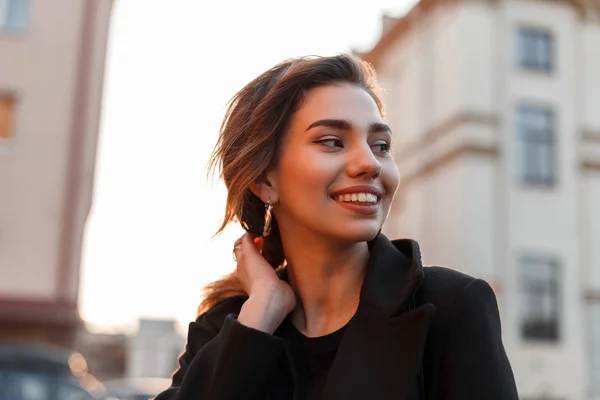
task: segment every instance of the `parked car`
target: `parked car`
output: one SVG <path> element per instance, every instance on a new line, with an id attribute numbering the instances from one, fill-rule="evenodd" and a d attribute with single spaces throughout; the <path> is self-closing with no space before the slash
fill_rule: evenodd
<path id="1" fill-rule="evenodd" d="M 0 344 L 0 400 L 96 400 L 104 391 L 102 384 L 92 375 L 88 373 L 86 361 L 79 353 L 65 349 L 56 347 L 28 344 Z"/>
<path id="2" fill-rule="evenodd" d="M 104 383 L 107 399 L 128 400 L 149 400 L 156 396 L 170 386 L 171 380 L 164 378 L 129 378 L 125 379 L 105 381 Z"/>

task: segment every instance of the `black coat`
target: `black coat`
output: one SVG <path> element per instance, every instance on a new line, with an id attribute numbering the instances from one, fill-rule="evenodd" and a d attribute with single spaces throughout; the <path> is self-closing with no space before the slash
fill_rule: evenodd
<path id="1" fill-rule="evenodd" d="M 409 239 L 390 241 L 381 233 L 370 243 L 371 253 L 356 313 L 348 324 L 325 384 L 323 399 L 364 399 L 375 400 L 398 399 L 507 400 L 518 399 L 514 378 L 502 341 L 499 313 L 494 292 L 486 282 L 443 267 L 422 267 L 419 248 L 416 242 Z M 274 399 L 280 386 L 293 385 L 297 378 L 293 364 L 287 361 L 285 340 L 276 333 L 272 335 L 243 326 L 235 320 L 246 297 L 233 297 L 222 302 L 190 324 L 186 350 L 179 359 L 180 366 L 173 376 L 172 386 L 155 400 Z"/>

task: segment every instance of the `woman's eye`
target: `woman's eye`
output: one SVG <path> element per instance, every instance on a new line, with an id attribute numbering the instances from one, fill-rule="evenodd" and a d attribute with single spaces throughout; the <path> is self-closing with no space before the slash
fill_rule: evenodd
<path id="1" fill-rule="evenodd" d="M 391 145 L 385 142 L 380 142 L 382 143 L 377 143 L 372 146 L 373 150 L 380 153 L 388 153 L 390 150 Z"/>
<path id="2" fill-rule="evenodd" d="M 343 144 L 340 138 L 326 138 L 319 140 L 315 141 L 315 143 L 317 143 L 325 145 L 326 147 L 333 148 L 339 147 L 339 148 L 343 147 Z"/>

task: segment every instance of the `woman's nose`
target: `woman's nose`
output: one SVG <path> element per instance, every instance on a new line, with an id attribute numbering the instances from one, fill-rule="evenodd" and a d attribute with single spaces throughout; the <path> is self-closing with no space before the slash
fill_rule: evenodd
<path id="1" fill-rule="evenodd" d="M 368 144 L 357 146 L 354 150 L 350 152 L 350 156 L 347 162 L 347 167 L 348 175 L 352 177 L 358 177 L 363 176 L 375 178 L 379 177 L 381 170 L 381 164 Z"/>

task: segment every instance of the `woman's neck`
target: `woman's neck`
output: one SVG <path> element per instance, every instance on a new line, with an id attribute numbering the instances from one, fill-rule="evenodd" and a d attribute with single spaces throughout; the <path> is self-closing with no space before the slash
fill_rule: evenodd
<path id="1" fill-rule="evenodd" d="M 332 332 L 344 326 L 354 315 L 358 306 L 361 289 L 369 256 L 368 246 L 366 242 L 346 244 L 334 244 L 324 241 L 320 238 L 302 238 L 295 235 L 292 239 L 287 235 L 283 243 L 287 264 L 289 282 L 297 296 L 297 305 L 290 315 L 291 321 L 301 332 L 310 337 L 321 336 Z"/>

